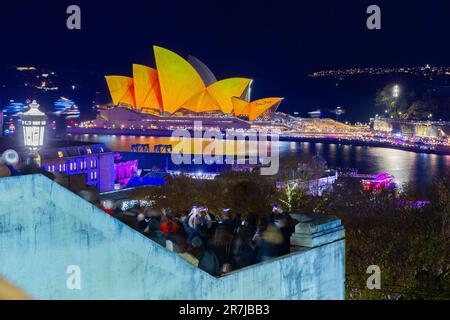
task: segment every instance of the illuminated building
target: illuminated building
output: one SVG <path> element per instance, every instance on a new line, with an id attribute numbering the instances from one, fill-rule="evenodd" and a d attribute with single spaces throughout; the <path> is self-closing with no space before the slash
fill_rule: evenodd
<path id="1" fill-rule="evenodd" d="M 72 141 L 51 140 L 47 142 L 45 146 L 38 151 L 41 165 L 43 169 L 54 174 L 66 176 L 81 175 L 85 176 L 87 185 L 98 188 L 99 192 L 104 192 L 114 190 L 114 155 L 104 144 L 94 143 L 87 143 Z M 0 154 L 8 149 L 13 149 L 17 151 L 21 157 L 26 156 L 26 151 L 22 148 L 18 148 L 18 143 L 11 139 L 4 138 L 0 140 Z"/>
<path id="2" fill-rule="evenodd" d="M 364 190 L 369 191 L 380 191 L 387 188 L 391 188 L 395 187 L 394 178 L 393 176 L 388 173 L 382 173 L 374 176 L 370 179 L 366 179 L 362 181 L 363 186 Z"/>
<path id="3" fill-rule="evenodd" d="M 428 121 L 415 121 L 392 119 L 377 117 L 373 123 L 373 130 L 386 133 L 398 134 L 404 136 L 414 137 L 431 138 L 441 138 L 450 136 L 450 123 L 446 122 Z"/>
<path id="4" fill-rule="evenodd" d="M 53 173 L 60 173 L 64 175 L 71 175 L 84 174 L 86 178 L 86 184 L 98 188 L 99 192 L 104 192 L 114 190 L 114 162 L 113 153 L 107 149 L 105 145 L 101 144 L 80 144 L 60 147 L 53 146 L 50 148 L 46 148 L 40 151 L 42 168 Z"/>
<path id="5" fill-rule="evenodd" d="M 112 105 L 108 108 L 101 110 L 99 115 L 93 123 L 83 123 L 82 127 L 117 129 L 161 129 L 192 128 L 193 120 L 202 122 L 206 128 L 247 128 L 256 120 L 268 120 L 276 110 L 283 99 L 279 98 L 268 98 L 251 101 L 250 95 L 252 80 L 247 78 L 229 78 L 218 81 L 210 69 L 202 62 L 193 56 L 186 60 L 175 53 L 155 45 L 154 49 L 156 68 L 134 64 L 132 70 L 132 77 L 122 76 L 106 76 L 106 80 L 112 100 Z"/>
<path id="6" fill-rule="evenodd" d="M 131 160 L 123 161 L 119 159 L 116 159 L 114 163 L 114 173 L 115 189 L 119 189 L 125 187 L 133 176 L 135 176 L 138 172 L 138 160 Z"/>
<path id="7" fill-rule="evenodd" d="M 281 98 L 271 98 L 250 102 L 249 99 L 252 80 L 247 78 L 230 78 L 218 81 L 208 67 L 195 57 L 190 57 L 191 63 L 172 51 L 155 46 L 154 50 L 156 65 L 156 69 L 141 65 L 133 64 L 133 77 L 117 76 L 105 76 L 114 105 L 124 106 L 145 113 L 168 115 L 184 115 L 204 113 L 219 113 L 239 116 L 241 115 L 248 116 L 250 120 L 254 120 L 270 109 L 274 111 L 281 101 Z M 240 108 L 237 114 L 233 98 L 241 99 L 243 103 L 239 104 Z"/>

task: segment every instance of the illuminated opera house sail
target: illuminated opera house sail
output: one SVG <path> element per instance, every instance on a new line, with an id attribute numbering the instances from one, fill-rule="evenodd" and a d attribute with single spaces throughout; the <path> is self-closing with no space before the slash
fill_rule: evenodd
<path id="1" fill-rule="evenodd" d="M 244 121 L 252 122 L 259 119 L 269 119 L 271 114 L 276 111 L 283 98 L 267 98 L 254 101 L 250 101 L 250 93 L 252 80 L 247 78 L 230 78 L 218 81 L 209 68 L 197 58 L 191 56 L 186 60 L 177 54 L 161 47 L 154 46 L 154 52 L 156 68 L 135 64 L 132 69 L 132 77 L 122 76 L 106 76 L 106 79 L 113 105 L 128 109 L 146 116 L 165 118 L 190 117 L 223 118 L 233 118 Z"/>

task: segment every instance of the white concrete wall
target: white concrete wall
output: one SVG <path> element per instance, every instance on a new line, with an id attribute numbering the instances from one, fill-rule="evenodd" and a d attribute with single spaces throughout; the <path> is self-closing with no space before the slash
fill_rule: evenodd
<path id="1" fill-rule="evenodd" d="M 48 179 L 40 175 L 0 178 L 0 275 L 32 297 L 39 299 L 344 299 L 344 239 L 316 248 L 308 249 L 271 261 L 236 271 L 223 278 L 215 278 L 189 264 L 181 258 L 165 249 Z M 78 265 L 81 269 L 81 290 L 69 290 L 66 286 L 68 265 Z"/>

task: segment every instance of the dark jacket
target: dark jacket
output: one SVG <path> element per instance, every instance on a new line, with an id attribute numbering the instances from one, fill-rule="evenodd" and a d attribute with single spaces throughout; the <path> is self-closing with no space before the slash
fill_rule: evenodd
<path id="1" fill-rule="evenodd" d="M 199 257 L 199 262 L 198 267 L 206 272 L 207 272 L 213 276 L 219 276 L 220 274 L 220 268 L 221 266 L 217 257 L 215 253 L 212 249 L 208 248 L 205 248 L 201 253 Z"/>
<path id="2" fill-rule="evenodd" d="M 154 241 L 160 245 L 164 247 L 166 247 L 166 239 L 163 232 L 159 230 L 155 231 L 150 231 L 147 235 L 148 238 Z"/>
<path id="3" fill-rule="evenodd" d="M 256 254 L 253 248 L 249 244 L 242 240 L 243 239 L 238 238 L 233 244 L 232 255 L 232 264 L 234 269 L 238 269 L 254 264 L 256 261 Z"/>
<path id="4" fill-rule="evenodd" d="M 281 255 L 281 246 L 264 240 L 263 241 L 262 239 L 257 248 L 257 256 L 259 261 L 264 260 L 261 258 L 266 257 L 277 257 Z"/>

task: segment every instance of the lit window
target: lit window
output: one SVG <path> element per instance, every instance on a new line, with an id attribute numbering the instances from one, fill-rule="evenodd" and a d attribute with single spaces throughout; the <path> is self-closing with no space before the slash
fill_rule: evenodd
<path id="1" fill-rule="evenodd" d="M 92 150 L 89 148 L 86 149 L 87 153 L 88 154 L 92 154 Z"/>
<path id="2" fill-rule="evenodd" d="M 58 156 L 59 158 L 63 158 L 63 152 L 62 151 L 58 151 Z"/>
<path id="3" fill-rule="evenodd" d="M 77 164 L 78 163 L 74 162 L 74 170 L 78 169 L 77 168 Z"/>
<path id="4" fill-rule="evenodd" d="M 73 164 L 71 161 L 70 166 L 70 171 L 73 171 Z"/>
<path id="5" fill-rule="evenodd" d="M 62 164 L 59 164 L 59 170 L 61 173 L 62 169 Z"/>

